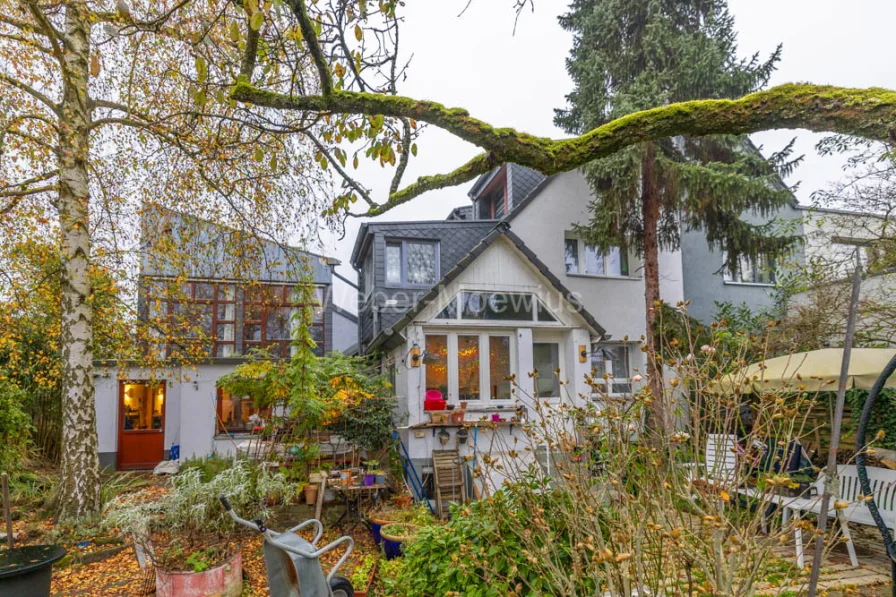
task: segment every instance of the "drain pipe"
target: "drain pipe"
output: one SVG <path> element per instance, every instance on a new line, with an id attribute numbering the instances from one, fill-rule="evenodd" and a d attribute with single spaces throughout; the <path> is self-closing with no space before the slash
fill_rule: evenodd
<path id="1" fill-rule="evenodd" d="M 866 432 L 871 416 L 873 408 L 884 386 L 896 369 L 896 356 L 894 356 L 882 371 L 866 398 L 856 433 L 856 461 L 857 471 L 863 494 L 871 499 L 866 504 L 882 536 L 891 565 L 891 589 L 893 597 L 896 597 L 896 545 L 892 534 L 881 515 L 874 499 L 867 473 L 865 456 Z"/>

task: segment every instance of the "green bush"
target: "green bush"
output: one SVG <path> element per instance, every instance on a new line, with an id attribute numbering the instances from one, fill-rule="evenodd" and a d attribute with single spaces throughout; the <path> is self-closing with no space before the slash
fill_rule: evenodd
<path id="1" fill-rule="evenodd" d="M 883 438 L 875 441 L 875 446 L 896 451 L 896 389 L 884 389 L 880 394 L 872 411 L 872 415 L 866 430 L 866 440 L 871 441 L 880 430 L 884 432 Z M 850 420 L 845 430 L 852 435 L 856 431 L 867 396 L 869 392 L 865 390 L 849 390 L 846 395 L 846 399 L 850 414 Z M 855 446 L 847 446 L 851 449 Z"/>
<path id="2" fill-rule="evenodd" d="M 15 384 L 5 379 L 0 379 L 0 470 L 11 472 L 16 470 L 26 454 L 29 441 L 31 428 L 30 419 L 24 408 L 26 397 L 25 393 Z"/>

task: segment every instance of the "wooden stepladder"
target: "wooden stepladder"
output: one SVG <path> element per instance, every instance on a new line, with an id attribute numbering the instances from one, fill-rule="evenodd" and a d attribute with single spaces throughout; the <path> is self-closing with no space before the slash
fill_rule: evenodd
<path id="1" fill-rule="evenodd" d="M 463 473 L 461 460 L 457 450 L 433 450 L 432 454 L 433 466 L 433 476 L 435 488 L 436 506 L 436 515 L 443 519 L 448 517 L 450 502 L 466 503 L 466 486 Z"/>

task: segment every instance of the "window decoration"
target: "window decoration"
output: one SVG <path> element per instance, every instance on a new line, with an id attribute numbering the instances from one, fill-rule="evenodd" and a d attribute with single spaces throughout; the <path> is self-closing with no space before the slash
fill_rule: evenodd
<path id="1" fill-rule="evenodd" d="M 615 247 L 606 253 L 602 253 L 595 246 L 585 243 L 582 239 L 566 238 L 564 248 L 564 256 L 566 272 L 576 274 L 615 277 L 629 277 L 629 266 L 627 252 Z"/>
<path id="2" fill-rule="evenodd" d="M 385 275 L 386 283 L 390 285 L 413 286 L 430 286 L 436 283 L 439 271 L 438 262 L 438 242 L 429 241 L 397 240 L 386 242 Z"/>
<path id="3" fill-rule="evenodd" d="M 558 322 L 556 318 L 540 300 L 531 293 L 519 293 L 464 291 L 450 301 L 435 318 L 442 320 L 453 320 L 458 318 L 462 320 L 485 321 L 545 322 L 549 323 Z"/>
<path id="4" fill-rule="evenodd" d="M 594 381 L 599 384 L 604 385 L 609 395 L 631 394 L 632 388 L 630 381 L 630 364 L 628 347 L 624 345 L 595 345 L 592 350 L 592 366 Z"/>

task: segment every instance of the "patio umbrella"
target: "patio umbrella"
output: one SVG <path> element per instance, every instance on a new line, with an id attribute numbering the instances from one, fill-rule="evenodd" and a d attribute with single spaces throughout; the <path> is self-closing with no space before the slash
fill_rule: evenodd
<path id="1" fill-rule="evenodd" d="M 764 391 L 837 391 L 844 349 L 829 348 L 778 357 L 752 364 L 726 376 L 711 386 L 709 390 L 716 393 L 727 393 L 739 388 L 742 393 L 756 393 Z M 886 365 L 896 354 L 896 349 L 853 348 L 850 356 L 847 384 L 847 388 L 870 390 Z M 896 374 L 886 382 L 886 388 L 896 388 Z"/>

